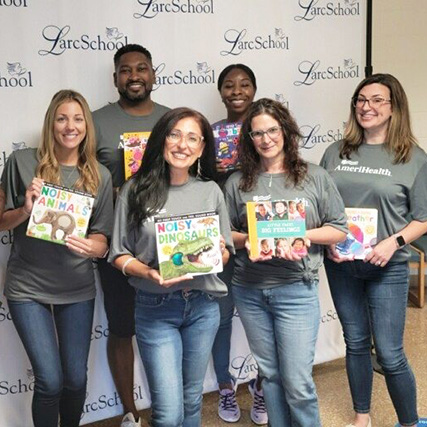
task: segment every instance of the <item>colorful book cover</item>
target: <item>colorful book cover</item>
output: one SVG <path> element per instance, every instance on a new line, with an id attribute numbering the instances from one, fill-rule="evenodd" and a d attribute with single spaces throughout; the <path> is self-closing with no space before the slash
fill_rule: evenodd
<path id="1" fill-rule="evenodd" d="M 199 275 L 217 273 L 223 270 L 221 249 L 220 248 L 220 231 L 219 216 L 214 212 L 197 213 L 161 218 L 155 218 L 156 241 L 160 274 L 165 280 L 182 276 L 186 274 Z"/>
<path id="2" fill-rule="evenodd" d="M 70 235 L 85 237 L 88 227 L 94 201 L 94 197 L 90 194 L 45 182 L 42 187 L 40 195 L 34 202 L 27 229 L 27 236 L 49 241 L 60 244 L 65 244 L 66 237 Z"/>
<path id="3" fill-rule="evenodd" d="M 233 123 L 229 124 L 220 124 L 214 127 L 213 130 L 215 140 L 216 156 L 219 161 L 221 167 L 228 170 L 232 170 L 236 168 L 238 164 L 238 153 L 237 149 L 239 140 L 239 136 L 241 127 L 241 123 Z"/>
<path id="4" fill-rule="evenodd" d="M 127 133 L 122 133 L 121 138 L 124 150 L 124 160 L 125 180 L 129 179 L 139 168 L 141 166 L 143 155 L 145 151 L 146 145 L 151 132 L 131 132 Z"/>
<path id="5" fill-rule="evenodd" d="M 251 201 L 247 203 L 248 236 L 250 245 L 250 255 L 254 258 L 260 258 L 281 257 L 282 253 L 288 249 L 301 256 L 307 255 L 304 237 L 306 233 L 305 210 L 305 200 L 276 200 L 272 201 L 255 202 Z"/>
<path id="6" fill-rule="evenodd" d="M 336 245 L 336 250 L 341 258 L 350 259 L 364 259 L 366 255 L 370 252 L 377 241 L 377 229 L 378 213 L 377 209 L 359 208 L 346 208 L 345 211 L 347 216 L 349 232 L 345 241 Z"/>

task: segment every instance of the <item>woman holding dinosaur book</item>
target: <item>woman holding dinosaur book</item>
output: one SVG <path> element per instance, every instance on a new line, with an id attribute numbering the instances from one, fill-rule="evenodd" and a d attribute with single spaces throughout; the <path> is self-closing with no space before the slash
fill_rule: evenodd
<path id="1" fill-rule="evenodd" d="M 322 264 L 323 256 L 322 246 L 344 240 L 346 236 L 346 221 L 342 199 L 329 175 L 319 166 L 305 162 L 300 156 L 298 146 L 300 135 L 298 127 L 287 108 L 278 102 L 264 98 L 252 103 L 242 127 L 240 148 L 241 169 L 230 177 L 225 186 L 225 199 L 230 216 L 236 253 L 233 280 L 233 296 L 253 354 L 258 364 L 270 426 L 277 427 L 293 425 L 319 427 L 320 423 L 316 389 L 311 375 L 320 316 L 318 296 L 318 270 Z M 305 242 L 309 247 L 307 256 L 292 251 L 290 245 L 284 245 L 278 257 L 250 259 L 249 250 L 246 202 L 297 200 L 304 202 L 306 231 Z"/>
<path id="2" fill-rule="evenodd" d="M 401 426 L 415 426 L 418 421 L 415 378 L 406 358 L 403 348 L 404 325 L 409 283 L 408 259 L 411 253 L 406 245 L 427 232 L 427 155 L 417 144 L 411 129 L 407 97 L 399 81 L 390 74 L 375 74 L 360 82 L 351 98 L 350 115 L 343 140 L 333 143 L 326 151 L 320 164 L 329 171 L 343 198 L 346 207 L 375 209 L 378 215 L 377 234 L 377 243 L 363 260 L 345 261 L 339 255 L 332 244 L 328 251 L 328 258 L 325 263 L 332 296 L 343 328 L 346 345 L 346 365 L 355 414 L 352 426 L 361 427 L 371 426 L 370 410 L 373 376 L 371 357 L 371 343 L 373 338 L 378 361 L 384 372 L 388 390 Z"/>
<path id="3" fill-rule="evenodd" d="M 210 211 L 216 211 L 219 216 L 220 234 L 224 236 L 221 242 L 221 255 L 224 263 L 228 260 L 229 252 L 233 248 L 228 216 L 222 192 L 216 183 L 212 181 L 215 174 L 215 150 L 212 130 L 204 115 L 187 108 L 177 108 L 166 113 L 154 127 L 148 140 L 141 169 L 123 186 L 117 200 L 113 235 L 109 260 L 116 267 L 129 277 L 129 283 L 137 289 L 135 313 L 136 337 L 146 374 L 152 401 L 152 423 L 153 427 L 166 426 L 200 426 L 203 384 L 212 346 L 219 324 L 219 310 L 216 298 L 227 294 L 227 286 L 214 274 L 195 275 L 187 274 L 165 280 L 160 274 L 155 219 Z M 185 258 L 197 271 L 200 256 L 193 251 L 187 254 L 184 247 L 179 253 L 174 253 L 175 245 L 171 245 L 168 252 L 171 258 L 167 263 L 170 270 L 180 265 Z M 209 227 L 209 221 L 204 223 Z"/>
<path id="4" fill-rule="evenodd" d="M 5 277 L 5 292 L 13 322 L 30 360 L 35 379 L 32 407 L 33 422 L 36 427 L 58 427 L 58 417 L 62 426 L 75 427 L 79 425 L 84 402 L 86 397 L 87 364 L 91 335 L 95 294 L 95 281 L 92 258 L 105 256 L 108 247 L 107 240 L 112 228 L 112 187 L 110 173 L 96 161 L 94 130 L 89 107 L 85 99 L 79 93 L 69 90 L 62 90 L 55 94 L 46 112 L 39 149 L 26 149 L 13 152 L 8 159 L 1 180 L 1 189 L 5 210 L 0 221 L 1 230 L 13 229 L 14 237 Z M 27 226 L 35 200 L 39 197 L 44 181 L 72 189 L 92 194 L 95 198 L 86 238 L 69 235 L 66 239 L 66 244 L 61 245 L 27 236 Z M 62 231 L 55 231 L 59 238 Z"/>

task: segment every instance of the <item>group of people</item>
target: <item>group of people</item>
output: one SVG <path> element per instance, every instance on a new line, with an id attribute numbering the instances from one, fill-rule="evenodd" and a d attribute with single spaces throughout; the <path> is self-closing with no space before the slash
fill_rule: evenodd
<path id="1" fill-rule="evenodd" d="M 264 98 L 254 101 L 257 85 L 253 70 L 242 64 L 229 65 L 219 74 L 218 89 L 228 115 L 220 123 L 241 125 L 238 147 L 240 167 L 232 173 L 217 162 L 212 126 L 201 113 L 186 107 L 171 109 L 153 102 L 151 93 L 155 77 L 150 51 L 133 43 L 120 48 L 114 56 L 114 81 L 120 100 L 91 113 L 83 96 L 69 89 L 56 93 L 47 109 L 39 148 L 12 152 L 1 177 L 0 204 L 0 229 L 14 229 L 14 237 L 5 280 L 5 292 L 13 321 L 30 360 L 36 379 L 31 413 L 36 427 L 78 426 L 86 397 L 87 365 L 95 297 L 94 258 L 98 263 L 109 329 L 107 352 L 110 369 L 125 411 L 121 427 L 138 427 L 142 423 L 133 399 L 133 334 L 136 338 L 152 400 L 152 427 L 201 427 L 202 385 L 211 354 L 218 383 L 220 418 L 235 423 L 241 416 L 236 397 L 236 380 L 229 371 L 232 319 L 236 305 L 258 368 L 258 376 L 248 384 L 253 400 L 250 419 L 257 424 L 268 424 L 273 427 L 321 425 L 312 368 L 320 318 L 318 291 L 318 271 L 324 260 L 332 296 L 343 327 L 346 349 L 346 366 L 355 414 L 351 427 L 369 427 L 372 386 L 371 346 L 373 342 L 401 426 L 416 426 L 418 421 L 415 378 L 402 349 L 409 276 L 407 244 L 427 232 L 427 157 L 412 135 L 407 99 L 400 83 L 390 74 L 376 74 L 361 81 L 350 100 L 350 116 L 343 139 L 328 147 L 318 165 L 304 161 L 299 150 L 300 131 L 290 111 L 278 102 Z M 225 267 L 222 273 L 163 279 L 158 270 L 154 218 L 203 211 L 216 211 L 220 220 L 220 248 Z M 87 237 L 68 236 L 63 246 L 25 236 L 28 220 L 44 181 L 94 194 L 95 200 Z M 296 250 L 284 239 L 277 239 L 276 250 L 256 258 L 250 257 L 246 203 L 260 200 L 273 202 L 276 219 L 305 219 L 306 237 L 294 240 Z M 342 260 L 334 248 L 348 233 L 345 207 L 378 209 L 378 242 L 364 260 Z M 125 183 L 121 136 L 127 132 L 151 132 L 140 169 Z M 257 213 L 269 215 L 261 203 Z"/>

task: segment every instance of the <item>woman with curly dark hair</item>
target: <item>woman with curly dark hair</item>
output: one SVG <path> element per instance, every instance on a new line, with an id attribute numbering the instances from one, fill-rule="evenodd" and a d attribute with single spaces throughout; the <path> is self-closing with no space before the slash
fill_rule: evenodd
<path id="1" fill-rule="evenodd" d="M 320 316 L 318 296 L 318 270 L 323 260 L 323 246 L 344 240 L 346 235 L 346 221 L 343 202 L 331 178 L 322 168 L 304 161 L 299 154 L 300 133 L 297 124 L 287 109 L 280 103 L 265 98 L 257 101 L 252 105 L 243 124 L 240 145 L 241 170 L 230 177 L 225 186 L 225 197 L 231 220 L 234 244 L 237 250 L 233 281 L 233 293 L 236 305 L 246 332 L 251 350 L 258 364 L 270 425 L 274 427 L 293 425 L 308 426 L 320 426 L 316 389 L 311 375 Z M 246 207 L 247 201 L 272 201 L 276 200 L 295 200 L 304 203 L 306 215 L 306 244 L 309 248 L 307 256 L 300 255 L 286 246 L 278 257 L 249 258 L 249 249 Z"/>

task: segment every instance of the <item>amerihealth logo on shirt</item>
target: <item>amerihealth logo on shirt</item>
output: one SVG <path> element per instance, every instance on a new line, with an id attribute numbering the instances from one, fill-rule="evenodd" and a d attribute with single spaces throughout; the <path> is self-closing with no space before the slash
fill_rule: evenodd
<path id="1" fill-rule="evenodd" d="M 359 166 L 359 161 L 354 161 L 345 159 L 341 159 L 341 164 L 335 167 L 335 171 L 350 172 L 355 173 L 370 174 L 375 175 L 392 176 L 391 171 L 387 168 L 374 168 L 366 166 Z"/>

